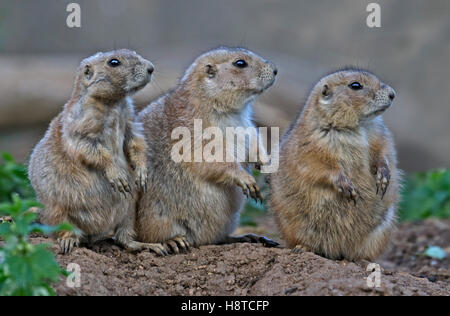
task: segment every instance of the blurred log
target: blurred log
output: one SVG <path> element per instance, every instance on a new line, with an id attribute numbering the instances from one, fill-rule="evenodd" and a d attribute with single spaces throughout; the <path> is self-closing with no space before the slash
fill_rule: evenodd
<path id="1" fill-rule="evenodd" d="M 0 61 L 1 74 L 0 79 L 0 130 L 15 127 L 46 124 L 59 113 L 71 95 L 75 71 L 81 58 L 74 56 L 41 56 L 37 57 L 29 56 L 9 57 L 1 56 Z M 144 104 L 161 93 L 161 86 L 165 89 L 170 87 L 163 80 L 159 80 L 158 87 L 147 87 L 135 97 L 137 103 Z"/>

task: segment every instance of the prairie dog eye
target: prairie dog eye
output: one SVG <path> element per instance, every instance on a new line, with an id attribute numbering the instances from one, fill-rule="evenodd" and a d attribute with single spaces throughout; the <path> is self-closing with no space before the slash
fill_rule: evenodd
<path id="1" fill-rule="evenodd" d="M 238 60 L 234 62 L 233 63 L 234 66 L 240 68 L 244 68 L 248 66 L 247 62 L 245 60 L 239 59 L 241 60 Z"/>
<path id="2" fill-rule="evenodd" d="M 364 87 L 358 82 L 351 82 L 353 83 L 349 84 L 349 88 L 353 89 L 354 90 L 360 90 Z"/>
<path id="3" fill-rule="evenodd" d="M 111 67 L 117 67 L 121 65 L 121 63 L 118 59 L 114 58 L 108 61 L 108 65 Z"/>

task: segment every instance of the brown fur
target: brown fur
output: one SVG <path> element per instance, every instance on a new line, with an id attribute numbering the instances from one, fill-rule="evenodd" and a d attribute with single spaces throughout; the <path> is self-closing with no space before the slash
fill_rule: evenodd
<path id="1" fill-rule="evenodd" d="M 153 64 L 127 49 L 105 53 L 99 53 L 84 60 L 78 68 L 72 96 L 60 114 L 52 121 L 46 134 L 33 151 L 29 166 L 30 179 L 39 199 L 46 207 L 41 216 L 41 221 L 52 226 L 65 221 L 74 225 L 76 232 L 59 233 L 58 238 L 63 252 L 67 252 L 82 241 L 95 240 L 107 237 L 112 233 L 118 243 L 130 250 L 149 248 L 158 250 L 158 245 L 149 245 L 134 241 L 134 228 L 137 191 L 145 188 L 147 179 L 146 144 L 141 133 L 141 126 L 136 122 L 133 106 L 128 96 L 144 87 L 149 82 Z M 122 63 L 114 68 L 108 62 L 114 58 Z"/>
<path id="2" fill-rule="evenodd" d="M 245 128 L 254 125 L 251 121 L 251 107 L 254 99 L 273 83 L 276 72 L 273 64 L 244 49 L 222 48 L 208 52 L 201 56 L 189 67 L 177 88 L 150 105 L 139 114 L 139 119 L 143 123 L 145 136 L 148 143 L 149 179 L 149 191 L 140 199 L 137 224 L 139 238 L 146 242 L 164 242 L 182 234 L 188 244 L 199 245 L 231 241 L 230 235 L 235 228 L 245 199 L 243 192 L 255 198 L 261 197 L 255 179 L 247 172 L 247 163 L 231 162 L 174 162 L 171 157 L 172 146 L 179 141 L 171 138 L 172 131 L 178 127 L 186 127 L 191 133 L 191 143 L 194 144 L 194 134 L 193 129 L 194 119 L 202 119 L 204 129 L 210 126 L 216 126 L 224 130 L 226 127 L 241 126 Z M 232 63 L 241 59 L 247 60 L 248 67 L 240 69 Z M 245 241 L 252 241 L 259 238 L 254 236 L 247 236 Z M 200 142 L 200 146 L 204 146 L 206 142 Z"/>
<path id="3" fill-rule="evenodd" d="M 392 88 L 382 83 L 373 75 L 365 71 L 355 70 L 347 70 L 334 73 L 321 79 L 311 92 L 303 112 L 281 145 L 279 170 L 271 177 L 272 198 L 270 205 L 276 216 L 281 232 L 289 247 L 295 247 L 294 251 L 311 251 L 329 258 L 354 260 L 363 259 L 371 260 L 379 256 L 385 249 L 395 225 L 395 214 L 399 193 L 400 173 L 397 169 L 396 154 L 392 137 L 379 115 L 389 107 L 395 94 Z M 364 85 L 362 90 L 352 90 L 348 85 L 356 81 Z"/>

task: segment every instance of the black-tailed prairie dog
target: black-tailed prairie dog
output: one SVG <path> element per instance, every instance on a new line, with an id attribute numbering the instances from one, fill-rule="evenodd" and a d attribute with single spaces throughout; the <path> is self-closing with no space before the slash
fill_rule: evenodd
<path id="1" fill-rule="evenodd" d="M 356 69 L 350 69 L 336 72 L 322 78 L 312 90 L 302 113 L 284 139 L 280 151 L 280 168 L 271 178 L 271 208 L 275 214 L 282 234 L 288 246 L 294 248 L 294 252 L 310 251 L 332 259 L 363 260 L 371 260 L 377 258 L 385 249 L 396 223 L 396 206 L 399 196 L 400 173 L 397 169 L 396 152 L 391 134 L 384 123 L 381 114 L 390 107 L 395 95 L 394 90 L 367 71 Z"/>
<path id="2" fill-rule="evenodd" d="M 30 180 L 40 202 L 46 205 L 40 218 L 44 223 L 52 225 L 68 222 L 75 226 L 75 232 L 58 233 L 57 237 L 63 253 L 69 252 L 81 242 L 97 240 L 112 235 L 118 243 L 129 250 L 151 249 L 163 255 L 165 251 L 162 245 L 141 243 L 134 240 L 135 209 L 138 192 L 144 190 L 147 184 L 146 144 L 143 138 L 140 124 L 136 122 L 133 107 L 129 96 L 141 89 L 149 82 L 154 68 L 151 63 L 130 50 L 117 50 L 106 53 L 99 53 L 82 61 L 77 71 L 75 83 L 71 97 L 60 114 L 52 121 L 46 134 L 33 151 L 28 169 Z"/>
<path id="3" fill-rule="evenodd" d="M 226 162 L 197 160 L 193 145 L 191 160 L 175 161 L 172 157 L 172 151 L 180 140 L 176 131 L 178 127 L 190 134 L 185 141 L 196 144 L 194 119 L 201 123 L 204 130 L 210 127 L 217 127 L 226 137 L 225 127 L 254 127 L 251 118 L 253 100 L 273 84 L 277 71 L 272 63 L 245 49 L 222 47 L 208 52 L 198 57 L 188 69 L 178 85 L 174 90 L 148 106 L 138 116 L 144 127 L 144 132 L 148 145 L 147 155 L 149 166 L 148 191 L 140 198 L 137 218 L 138 237 L 142 241 L 156 243 L 167 242 L 175 253 L 189 245 L 199 245 L 238 242 L 261 242 L 270 246 L 277 245 L 271 240 L 254 235 L 235 237 L 230 236 L 238 224 L 239 216 L 247 195 L 255 199 L 262 199 L 255 180 L 248 170 L 249 163 L 222 159 Z M 206 150 L 204 138 L 199 147 Z M 191 149 L 187 149 L 183 154 L 191 154 Z M 259 138 L 255 142 L 260 143 L 259 135 L 252 135 Z"/>

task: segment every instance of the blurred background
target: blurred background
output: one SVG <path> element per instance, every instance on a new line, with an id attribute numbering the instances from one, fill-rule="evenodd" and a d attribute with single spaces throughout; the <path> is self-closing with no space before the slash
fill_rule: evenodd
<path id="1" fill-rule="evenodd" d="M 145 105 L 174 85 L 192 60 L 202 52 L 221 45 L 244 46 L 277 64 L 279 71 L 278 81 L 256 104 L 255 117 L 259 125 L 279 126 L 282 132 L 302 108 L 306 95 L 316 80 L 329 71 L 349 64 L 367 68 L 396 89 L 398 95 L 392 108 L 384 114 L 385 120 L 395 137 L 398 146 L 400 167 L 408 172 L 450 166 L 450 88 L 450 0 L 422 1 L 400 0 L 393 1 L 379 0 L 381 8 L 381 28 L 369 28 L 366 24 L 368 1 L 355 0 L 337 1 L 286 1 L 252 0 L 240 1 L 184 0 L 123 1 L 119 0 L 77 1 L 81 7 L 81 28 L 68 28 L 66 7 L 71 1 L 54 0 L 28 1 L 0 1 L 0 152 L 9 151 L 19 162 L 26 162 L 32 148 L 42 136 L 51 119 L 57 114 L 68 99 L 72 88 L 74 71 L 82 59 L 97 52 L 129 47 L 155 63 L 157 69 L 152 84 L 135 97 L 138 108 Z"/>
<path id="2" fill-rule="evenodd" d="M 28 179 L 26 164 L 32 149 L 45 132 L 51 119 L 59 113 L 70 95 L 76 69 L 82 59 L 98 52 L 129 47 L 155 63 L 156 70 L 151 84 L 135 96 L 135 103 L 138 110 L 175 85 L 185 69 L 199 54 L 221 45 L 243 46 L 274 62 L 279 70 L 277 82 L 255 104 L 255 121 L 261 126 L 279 126 L 282 133 L 300 112 L 309 90 L 320 77 L 334 69 L 350 65 L 367 68 L 396 90 L 397 98 L 384 117 L 396 140 L 400 166 L 406 173 L 398 215 L 401 221 L 395 247 L 384 257 L 383 268 L 396 267 L 402 271 L 417 271 L 416 277 L 430 276 L 429 281 L 449 280 L 450 254 L 450 19 L 450 0 L 340 0 L 303 1 L 299 0 L 128 0 L 20 0 L 0 0 L 0 229 L 0 240 L 23 240 L 11 238 L 16 230 L 5 229 L 12 220 L 20 230 L 34 231 L 29 214 L 32 206 L 45 207 L 38 204 Z M 279 231 L 265 203 L 249 201 L 242 212 L 241 225 L 235 233 L 256 233 L 280 240 Z M 20 277 L 24 266 L 43 271 L 34 267 L 49 266 L 45 260 L 30 261 L 28 254 L 10 245 L 5 253 L 0 242 L 0 250 L 5 258 L 13 255 L 16 264 L 17 253 L 23 254 Z M 368 2 L 377 2 L 381 7 L 381 28 L 369 28 L 366 23 Z M 81 5 L 81 28 L 68 28 L 66 7 L 71 1 Z M 266 202 L 270 194 L 263 176 L 253 171 Z M 30 285 L 19 278 L 12 284 Z M 44 286 L 39 282 L 39 295 Z M 46 259 L 48 255 L 40 255 L 38 259 Z M 47 273 L 44 280 L 53 279 Z"/>

